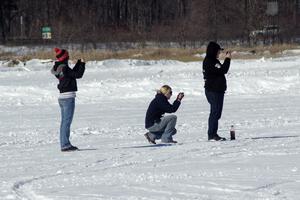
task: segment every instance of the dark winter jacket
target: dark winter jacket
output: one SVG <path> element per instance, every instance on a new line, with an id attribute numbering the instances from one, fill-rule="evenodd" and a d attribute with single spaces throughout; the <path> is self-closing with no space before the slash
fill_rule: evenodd
<path id="1" fill-rule="evenodd" d="M 85 69 L 85 63 L 78 60 L 73 69 L 71 69 L 68 65 L 67 61 L 65 62 L 55 62 L 55 64 L 51 70 L 52 74 L 54 74 L 59 81 L 59 83 L 57 87 L 59 89 L 60 93 L 68 92 L 77 91 L 77 84 L 76 79 L 78 79 L 82 77 L 84 73 Z"/>
<path id="2" fill-rule="evenodd" d="M 222 48 L 216 43 L 212 42 L 208 45 L 207 49 L 206 56 L 203 62 L 203 72 L 205 84 L 204 86 L 206 90 L 214 92 L 225 92 L 227 88 L 226 80 L 225 75 L 228 71 L 230 66 L 230 58 L 226 58 L 223 64 L 222 65 L 218 59 L 217 60 L 217 55 L 218 51 Z"/>
<path id="3" fill-rule="evenodd" d="M 157 94 L 150 104 L 147 111 L 145 121 L 145 128 L 148 128 L 154 125 L 154 123 L 157 123 L 161 121 L 161 118 L 163 114 L 168 113 L 172 113 L 176 112 L 180 105 L 180 101 L 176 100 L 173 103 L 173 105 L 169 103 L 169 102 L 166 96 L 162 94 Z"/>

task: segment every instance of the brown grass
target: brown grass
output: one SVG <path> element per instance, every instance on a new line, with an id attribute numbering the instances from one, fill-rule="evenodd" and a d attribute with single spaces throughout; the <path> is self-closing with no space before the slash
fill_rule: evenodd
<path id="1" fill-rule="evenodd" d="M 261 45 L 253 47 L 232 47 L 228 49 L 233 52 L 233 58 L 238 59 L 254 59 L 261 58 L 262 56 L 267 58 L 270 57 L 280 57 L 282 52 L 285 50 L 298 49 L 300 48 L 298 45 L 290 44 L 275 44 L 277 45 L 267 46 L 263 46 Z M 248 54 L 244 54 L 240 52 L 245 52 Z"/>
<path id="2" fill-rule="evenodd" d="M 76 51 L 70 51 L 70 58 L 74 60 L 81 58 L 85 59 L 86 61 L 93 60 L 118 59 L 130 59 L 153 60 L 168 59 L 181 61 L 185 62 L 192 61 L 199 61 L 203 59 L 202 57 L 196 56 L 196 54 L 203 54 L 205 51 L 205 49 L 194 49 L 172 48 L 144 48 L 142 49 L 130 49 L 121 51 L 99 50 L 92 50 L 84 52 Z M 283 45 L 264 46 L 248 47 L 229 47 L 228 50 L 233 51 L 233 59 L 254 59 L 259 58 L 263 56 L 268 57 L 280 56 L 279 52 L 289 49 L 295 49 L 300 47 L 296 45 L 283 44 Z M 9 60 L 18 59 L 24 61 L 29 60 L 34 58 L 43 59 L 55 59 L 55 55 L 53 51 L 41 51 L 21 56 L 14 55 L 13 53 L 0 53 L 0 60 Z"/>

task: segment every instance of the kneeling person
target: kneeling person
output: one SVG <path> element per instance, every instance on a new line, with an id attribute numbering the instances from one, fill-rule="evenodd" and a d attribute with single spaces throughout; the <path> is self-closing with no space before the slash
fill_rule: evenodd
<path id="1" fill-rule="evenodd" d="M 172 113 L 176 112 L 179 107 L 181 103 L 182 98 L 184 97 L 184 93 L 179 93 L 176 100 L 171 105 L 168 101 L 172 95 L 172 90 L 170 86 L 166 85 L 163 85 L 160 90 L 157 91 L 155 98 L 151 102 L 149 106 L 146 114 L 145 123 L 145 128 L 149 130 L 149 132 L 145 134 L 146 139 L 151 143 L 154 144 L 156 139 L 160 139 L 164 143 L 178 143 L 174 141 L 172 136 L 176 134 L 176 130 L 175 128 L 177 119 L 177 115 L 172 115 L 162 116 L 166 113 Z"/>

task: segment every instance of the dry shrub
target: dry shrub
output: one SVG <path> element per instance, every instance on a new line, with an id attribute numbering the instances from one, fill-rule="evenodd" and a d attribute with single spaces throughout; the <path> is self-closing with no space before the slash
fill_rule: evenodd
<path id="1" fill-rule="evenodd" d="M 267 58 L 270 57 L 277 57 L 281 56 L 281 53 L 285 50 L 295 49 L 299 49 L 299 47 L 298 45 L 290 44 L 275 44 L 277 45 L 263 46 L 261 45 L 253 47 L 233 47 L 227 48 L 230 50 L 236 53 L 233 54 L 233 58 L 238 59 L 254 59 L 261 58 L 262 56 Z"/>

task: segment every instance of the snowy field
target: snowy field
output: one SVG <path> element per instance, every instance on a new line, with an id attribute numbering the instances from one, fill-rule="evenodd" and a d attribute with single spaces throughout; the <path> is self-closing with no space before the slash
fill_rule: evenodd
<path id="1" fill-rule="evenodd" d="M 50 73 L 52 62 L 41 60 L 32 60 L 14 67 L 7 67 L 7 61 L 0 61 L 0 199 L 39 200 L 76 200 L 121 199 L 125 200 L 170 199 L 176 200 L 187 199 L 214 200 L 300 200 L 300 56 L 286 56 L 274 59 L 244 60 L 233 60 L 228 77 L 228 90 L 225 96 L 224 110 L 219 129 L 219 134 L 228 138 L 230 125 L 235 125 L 237 141 L 207 142 L 207 120 L 209 113 L 209 106 L 204 95 L 201 62 L 185 63 L 170 61 L 107 60 L 102 62 L 87 62 L 84 78 L 78 81 L 79 90 L 76 100 L 76 109 L 72 129 L 72 143 L 83 151 L 62 153 L 59 148 L 58 133 L 60 122 L 60 113 L 57 101 L 58 91 L 56 87 L 57 81 Z M 164 84 L 169 84 L 173 89 L 173 100 L 180 91 L 185 92 L 185 97 L 177 113 L 178 119 L 177 128 L 179 133 L 173 138 L 181 143 L 176 145 L 168 145 L 160 144 L 152 146 L 147 143 L 143 135 L 146 131 L 144 127 L 145 112 L 157 89 Z"/>

